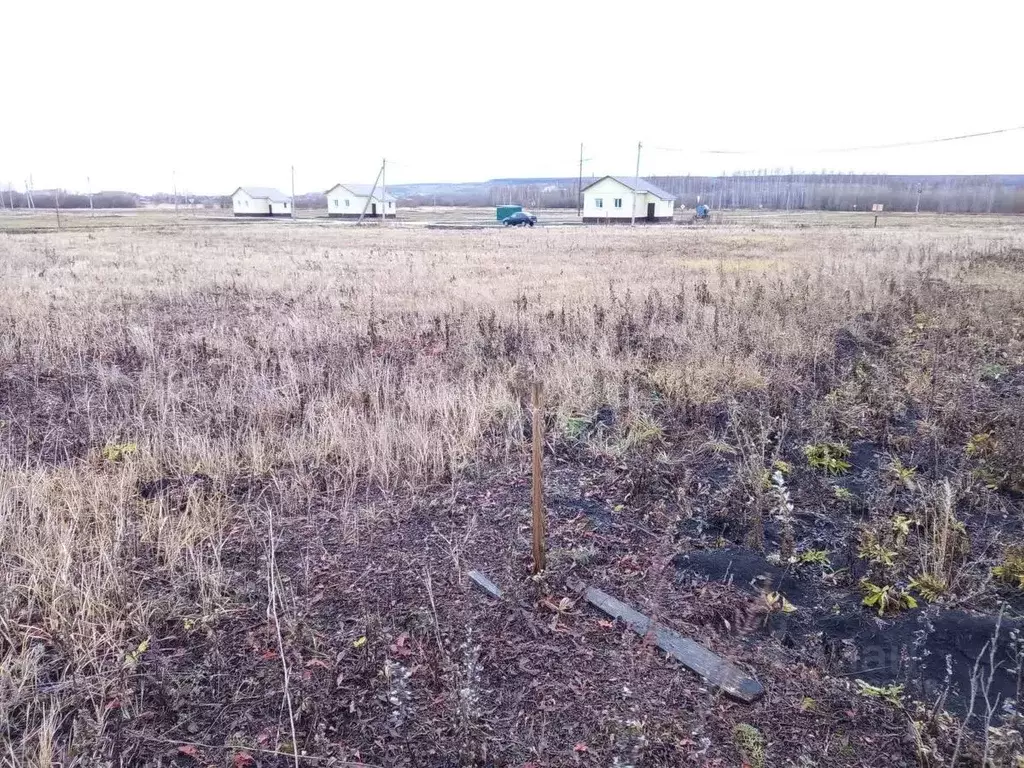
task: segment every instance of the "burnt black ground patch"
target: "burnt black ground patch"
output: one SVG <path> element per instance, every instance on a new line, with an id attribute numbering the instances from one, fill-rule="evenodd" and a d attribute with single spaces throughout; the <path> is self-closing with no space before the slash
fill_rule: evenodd
<path id="1" fill-rule="evenodd" d="M 971 707 L 971 681 L 979 672 L 988 678 L 996 661 L 989 693 L 1012 708 L 1017 699 L 1022 646 L 1016 639 L 1024 630 L 1024 620 L 930 606 L 883 618 L 862 605 L 860 597 L 849 589 L 823 584 L 816 568 L 775 566 L 754 552 L 724 549 L 688 553 L 674 558 L 679 584 L 692 586 L 704 580 L 731 585 L 759 601 L 775 591 L 795 605 L 795 612 L 766 614 L 758 629 L 787 647 L 804 651 L 833 673 L 879 686 L 902 685 L 909 694 L 927 702 L 942 697 L 949 710 L 963 717 Z"/>

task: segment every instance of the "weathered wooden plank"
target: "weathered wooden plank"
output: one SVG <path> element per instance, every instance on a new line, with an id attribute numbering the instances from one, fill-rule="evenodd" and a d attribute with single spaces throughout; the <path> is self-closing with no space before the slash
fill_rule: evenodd
<path id="1" fill-rule="evenodd" d="M 690 639 L 636 611 L 628 605 L 591 586 L 585 593 L 585 600 L 613 618 L 620 619 L 632 630 L 643 637 L 650 634 L 656 645 L 672 657 L 713 685 L 719 688 L 728 695 L 745 703 L 751 703 L 761 697 L 764 691 L 760 683 L 750 677 L 737 666 Z"/>
<path id="2" fill-rule="evenodd" d="M 474 570 L 470 570 L 467 575 L 477 586 L 494 598 L 501 599 L 502 593 L 499 587 L 498 587 L 480 571 Z"/>

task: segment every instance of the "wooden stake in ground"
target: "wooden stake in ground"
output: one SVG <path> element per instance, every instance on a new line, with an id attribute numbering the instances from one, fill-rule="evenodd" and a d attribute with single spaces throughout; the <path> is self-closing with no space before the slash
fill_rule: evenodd
<path id="1" fill-rule="evenodd" d="M 546 523 L 543 496 L 542 460 L 543 446 L 542 383 L 534 382 L 532 386 L 532 408 L 533 412 L 532 433 L 533 474 L 532 481 L 532 529 L 533 573 L 538 574 L 546 568 Z"/>

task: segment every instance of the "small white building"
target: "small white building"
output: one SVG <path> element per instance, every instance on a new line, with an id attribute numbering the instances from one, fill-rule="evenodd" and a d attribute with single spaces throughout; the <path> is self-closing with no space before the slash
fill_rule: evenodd
<path id="1" fill-rule="evenodd" d="M 604 176 L 583 188 L 583 223 L 629 223 L 633 216 L 638 223 L 672 222 L 676 197 L 646 180 L 616 176 Z"/>
<path id="2" fill-rule="evenodd" d="M 239 187 L 232 195 L 233 212 L 235 216 L 291 216 L 292 210 L 290 197 L 273 188 L 248 186 L 250 187 Z"/>
<path id="3" fill-rule="evenodd" d="M 326 192 L 329 218 L 338 218 L 357 219 L 365 212 L 365 217 L 372 218 L 392 218 L 397 215 L 396 198 L 386 193 L 382 194 L 380 187 L 373 189 L 372 185 L 358 184 L 337 184 Z"/>

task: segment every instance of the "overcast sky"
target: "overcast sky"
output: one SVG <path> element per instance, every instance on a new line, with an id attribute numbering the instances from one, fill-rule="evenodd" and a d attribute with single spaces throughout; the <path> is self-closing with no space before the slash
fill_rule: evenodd
<path id="1" fill-rule="evenodd" d="M 372 182 L 383 156 L 389 159 L 388 183 L 483 180 L 496 177 L 576 175 L 580 141 L 585 143 L 585 175 L 634 172 L 637 142 L 642 140 L 641 175 L 702 174 L 761 168 L 899 173 L 1024 173 L 1024 131 L 923 147 L 841 153 L 816 150 L 922 139 L 1024 125 L 1023 2 L 784 2 L 565 1 L 385 2 L 140 2 L 14 2 L 3 2 L 0 44 L 5 66 L 0 134 L 0 182 L 20 189 L 31 172 L 36 188 L 100 189 L 169 191 L 175 179 L 179 190 L 227 194 L 240 184 L 289 186 L 289 166 L 295 165 L 297 191 L 322 190 L 336 182 Z M 744 155 L 703 154 L 710 149 L 756 150 Z"/>

